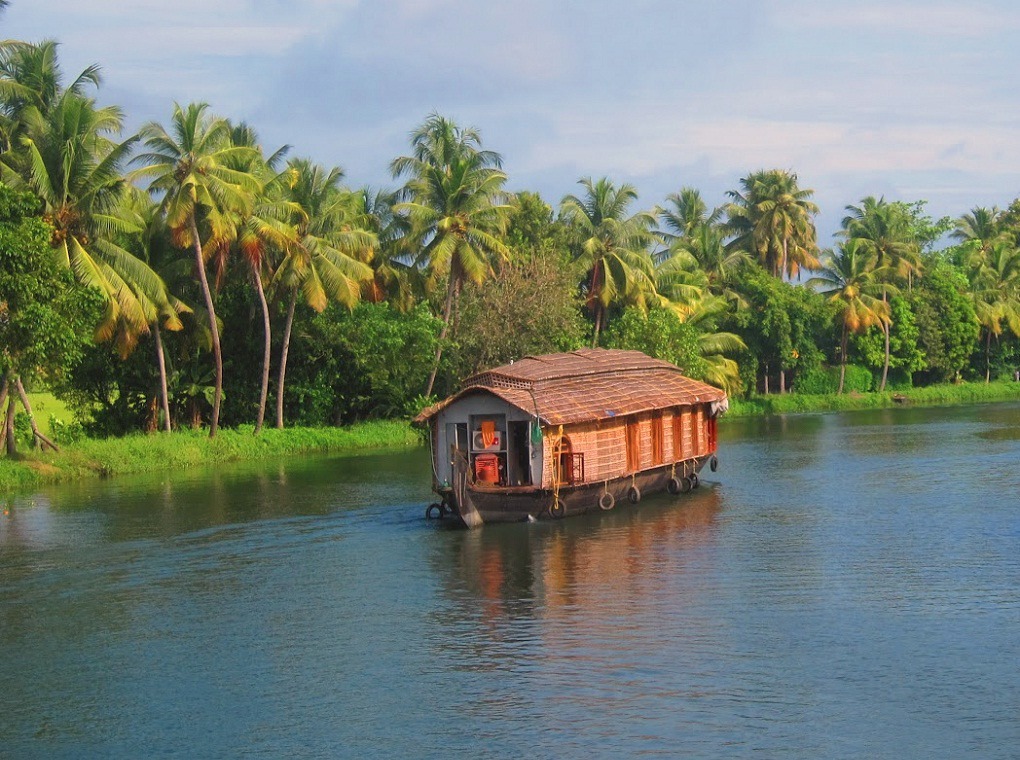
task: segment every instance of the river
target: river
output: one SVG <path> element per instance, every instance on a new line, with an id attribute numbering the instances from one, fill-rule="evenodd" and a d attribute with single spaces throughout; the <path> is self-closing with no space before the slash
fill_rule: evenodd
<path id="1" fill-rule="evenodd" d="M 1020 404 L 928 410 L 905 409 L 729 422 L 720 428 L 720 469 L 690 495 L 646 497 L 639 506 L 563 521 L 458 530 L 424 519 L 429 473 L 425 451 L 365 455 L 82 483 L 5 500 L 0 522 L 0 757 L 622 757 L 1009 758 L 1020 749 Z"/>

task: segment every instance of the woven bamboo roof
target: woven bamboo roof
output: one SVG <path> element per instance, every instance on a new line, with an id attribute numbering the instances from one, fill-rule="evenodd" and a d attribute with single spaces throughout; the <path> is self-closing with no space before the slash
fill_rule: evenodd
<path id="1" fill-rule="evenodd" d="M 525 357 L 517 362 L 488 370 L 468 378 L 458 393 L 422 411 L 415 421 L 424 422 L 465 395 L 480 393 L 490 393 L 538 417 L 548 424 L 566 424 L 607 419 L 619 416 L 684 405 L 724 400 L 724 392 L 710 385 L 685 377 L 676 366 L 635 351 L 596 349 L 583 349 L 574 352 Z"/>

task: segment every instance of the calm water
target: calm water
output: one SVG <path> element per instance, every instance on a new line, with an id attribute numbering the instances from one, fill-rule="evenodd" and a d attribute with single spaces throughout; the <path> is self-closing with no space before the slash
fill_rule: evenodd
<path id="1" fill-rule="evenodd" d="M 1020 757 L 1020 405 L 930 411 L 908 410 L 728 423 L 722 430 L 722 468 L 692 496 L 647 498 L 639 507 L 559 522 L 453 530 L 424 520 L 429 468 L 423 452 L 365 456 L 76 486 L 5 502 L 0 528 L 0 757 L 614 757 L 644 755 L 711 757 Z"/>

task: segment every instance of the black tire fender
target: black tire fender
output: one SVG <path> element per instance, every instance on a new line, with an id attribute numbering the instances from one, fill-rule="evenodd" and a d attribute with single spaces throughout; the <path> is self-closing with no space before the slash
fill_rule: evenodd
<path id="1" fill-rule="evenodd" d="M 628 490 L 627 495 L 628 500 L 633 504 L 639 503 L 641 499 L 641 494 L 640 490 L 636 485 L 632 485 Z"/>
<path id="2" fill-rule="evenodd" d="M 565 505 L 563 501 L 557 497 L 549 507 L 549 513 L 551 517 L 559 519 L 565 516 Z"/>

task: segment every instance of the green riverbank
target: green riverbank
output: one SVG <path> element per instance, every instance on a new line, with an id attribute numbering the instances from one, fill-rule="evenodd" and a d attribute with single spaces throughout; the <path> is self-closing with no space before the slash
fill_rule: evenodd
<path id="1" fill-rule="evenodd" d="M 0 457 L 0 493 L 22 490 L 41 485 L 89 477 L 105 477 L 145 472 L 173 470 L 240 461 L 251 461 L 311 453 L 320 454 L 415 446 L 420 444 L 421 436 L 405 421 L 372 421 L 341 428 L 311 428 L 265 429 L 258 437 L 254 436 L 251 427 L 235 430 L 221 429 L 213 440 L 205 430 L 183 430 L 170 433 L 140 434 L 108 439 L 86 439 L 61 447 L 60 453 L 25 450 L 15 460 Z"/>
<path id="2" fill-rule="evenodd" d="M 933 386 L 881 392 L 813 395 L 792 393 L 779 395 L 757 396 L 747 399 L 733 399 L 726 417 L 740 417 L 800 413 L 842 411 L 887 408 L 902 406 L 928 406 L 959 405 L 1020 400 L 1020 382 L 999 381 L 990 383 L 966 383 Z"/>
<path id="3" fill-rule="evenodd" d="M 168 434 L 141 434 L 102 440 L 86 439 L 62 447 L 59 453 L 26 450 L 13 460 L 0 456 L 0 494 L 42 485 L 89 477 L 105 477 L 155 471 L 166 471 L 231 462 L 252 461 L 310 453 L 323 454 L 420 445 L 420 435 L 404 420 L 366 422 L 343 428 L 311 428 L 267 429 L 259 436 L 253 436 L 251 427 L 237 430 L 222 429 L 213 440 L 202 430 L 183 430 Z M 871 409 L 904 406 L 960 405 L 1020 400 L 1020 382 L 997 382 L 945 385 L 886 392 L 812 395 L 790 393 L 733 400 L 726 418 Z"/>

